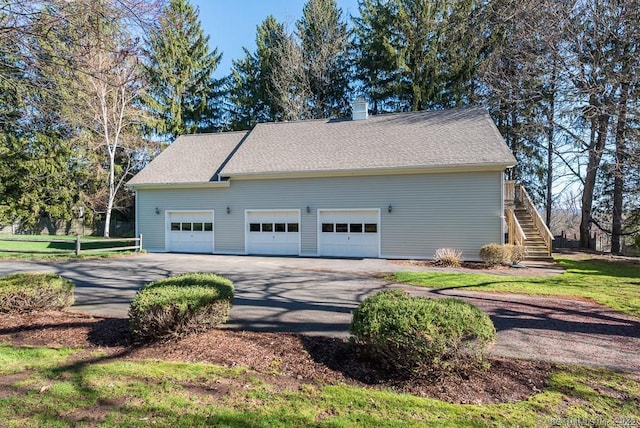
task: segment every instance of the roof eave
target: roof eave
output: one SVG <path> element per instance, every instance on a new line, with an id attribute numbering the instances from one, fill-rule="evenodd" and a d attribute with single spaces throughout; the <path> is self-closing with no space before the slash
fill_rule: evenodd
<path id="1" fill-rule="evenodd" d="M 279 178 L 305 178 L 328 177 L 353 176 L 396 175 L 436 173 L 453 172 L 494 171 L 502 171 L 515 166 L 515 162 L 497 162 L 495 163 L 469 164 L 445 165 L 421 166 L 393 167 L 379 168 L 342 169 L 295 171 L 269 171 L 246 173 L 227 173 L 223 170 L 221 176 L 241 180 L 256 179 Z"/>
<path id="2" fill-rule="evenodd" d="M 164 183 L 128 183 L 126 187 L 134 190 L 153 189 L 181 189 L 204 188 L 225 188 L 230 186 L 229 180 L 223 181 L 195 182 Z"/>

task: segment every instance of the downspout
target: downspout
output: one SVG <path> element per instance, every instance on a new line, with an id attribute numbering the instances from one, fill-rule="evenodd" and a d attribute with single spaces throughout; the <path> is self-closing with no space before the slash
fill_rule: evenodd
<path id="1" fill-rule="evenodd" d="M 506 220 L 505 211 L 505 173 L 507 172 L 503 172 L 500 174 L 501 194 L 501 216 L 500 214 L 501 222 L 501 226 L 500 243 L 504 245 L 505 237 L 505 224 Z"/>
<path id="2" fill-rule="evenodd" d="M 139 237 L 140 233 L 139 228 L 139 205 L 138 194 L 137 190 L 134 190 L 135 211 L 135 220 L 134 218 L 135 224 L 135 237 Z"/>

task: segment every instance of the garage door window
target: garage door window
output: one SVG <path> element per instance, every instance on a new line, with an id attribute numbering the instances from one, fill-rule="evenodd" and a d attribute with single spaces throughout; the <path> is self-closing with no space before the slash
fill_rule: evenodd
<path id="1" fill-rule="evenodd" d="M 288 232 L 295 233 L 299 232 L 299 223 L 249 223 L 249 232 L 265 232 L 269 233 L 276 232 L 282 232 L 280 233 Z"/>
<path id="2" fill-rule="evenodd" d="M 207 231 L 209 232 L 213 230 L 213 223 L 209 222 L 196 222 L 192 223 L 188 222 L 172 222 L 170 225 L 170 231 Z"/>
<path id="3" fill-rule="evenodd" d="M 363 229 L 363 225 L 360 223 L 351 223 L 349 229 L 350 229 L 350 233 L 362 233 Z"/>
<path id="4" fill-rule="evenodd" d="M 348 224 L 344 223 L 322 223 L 321 227 L 322 233 L 333 233 L 334 231 L 338 233 L 377 233 L 377 223 L 352 223 Z"/>

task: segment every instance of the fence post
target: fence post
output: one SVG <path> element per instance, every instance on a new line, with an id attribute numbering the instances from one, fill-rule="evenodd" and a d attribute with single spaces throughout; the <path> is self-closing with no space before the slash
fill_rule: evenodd
<path id="1" fill-rule="evenodd" d="M 80 235 L 76 235 L 76 246 L 75 253 L 77 257 L 80 254 L 81 250 L 81 239 Z"/>
<path id="2" fill-rule="evenodd" d="M 142 246 L 143 238 L 142 234 L 139 235 L 138 246 L 138 252 L 141 252 L 142 250 Z"/>

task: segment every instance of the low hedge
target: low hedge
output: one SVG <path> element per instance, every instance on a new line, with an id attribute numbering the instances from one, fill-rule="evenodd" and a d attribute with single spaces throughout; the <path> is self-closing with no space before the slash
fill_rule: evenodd
<path id="1" fill-rule="evenodd" d="M 504 245 L 496 243 L 492 243 L 482 246 L 479 255 L 482 261 L 489 266 L 494 266 L 504 264 L 506 263 L 509 257 L 508 251 Z"/>
<path id="2" fill-rule="evenodd" d="M 517 265 L 528 257 L 528 251 L 526 247 L 522 245 L 505 244 L 504 246 L 508 257 L 507 258 L 508 262 L 513 265 Z"/>
<path id="3" fill-rule="evenodd" d="M 482 261 L 489 266 L 494 266 L 504 264 L 517 264 L 524 260 L 528 256 L 528 252 L 525 246 L 519 245 L 505 244 L 491 243 L 483 246 L 481 249 L 479 254 Z"/>
<path id="4" fill-rule="evenodd" d="M 194 273 L 181 275 L 160 280 L 147 284 L 136 295 L 131 304 L 129 312 L 130 329 L 136 339 L 142 341 L 150 341 L 183 336 L 187 334 L 204 331 L 217 326 L 227 321 L 233 297 L 233 283 L 228 279 L 211 273 Z"/>
<path id="5" fill-rule="evenodd" d="M 454 298 L 432 299 L 420 297 L 411 297 L 401 290 L 386 290 L 367 298 L 354 312 L 351 326 L 352 342 L 375 362 L 386 369 L 405 376 L 430 376 L 446 371 L 462 372 L 484 366 L 486 362 L 484 355 L 486 348 L 496 339 L 496 330 L 488 315 L 475 306 Z"/>
<path id="6" fill-rule="evenodd" d="M 0 313 L 25 313 L 43 310 L 58 310 L 72 305 L 74 300 L 74 285 L 72 281 L 51 273 L 18 273 L 0 277 Z"/>

